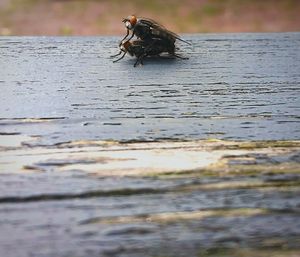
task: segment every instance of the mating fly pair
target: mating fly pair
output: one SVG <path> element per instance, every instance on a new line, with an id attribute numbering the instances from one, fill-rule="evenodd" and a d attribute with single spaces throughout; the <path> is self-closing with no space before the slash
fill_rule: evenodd
<path id="1" fill-rule="evenodd" d="M 119 46 L 120 50 L 119 53 L 111 57 L 122 55 L 120 58 L 114 61 L 114 63 L 124 58 L 124 57 L 128 52 L 131 56 L 135 56 L 137 59 L 134 65 L 135 68 L 139 63 L 143 65 L 143 59 L 148 56 L 158 56 L 163 53 L 168 53 L 172 57 L 176 57 L 182 59 L 189 59 L 179 55 L 175 53 L 176 48 L 175 45 L 175 41 L 179 40 L 189 44 L 189 43 L 183 40 L 176 34 L 168 30 L 164 27 L 151 19 L 143 18 L 137 18 L 136 16 L 132 15 L 122 21 L 127 29 L 127 33 L 120 43 Z M 139 39 L 130 41 L 135 35 Z M 131 30 L 132 33 L 129 39 L 127 39 Z"/>

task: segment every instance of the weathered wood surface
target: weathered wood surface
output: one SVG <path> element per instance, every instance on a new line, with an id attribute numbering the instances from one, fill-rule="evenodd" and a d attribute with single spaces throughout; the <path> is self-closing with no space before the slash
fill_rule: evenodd
<path id="1" fill-rule="evenodd" d="M 72 38 L 56 37 L 8 38 L 4 37 L 0 39 L 0 83 L 1 89 L 0 100 L 1 132 L 18 132 L 30 135 L 41 136 L 37 143 L 46 144 L 82 139 L 147 140 L 156 140 L 160 138 L 199 139 L 212 137 L 233 140 L 299 139 L 299 79 L 300 55 L 299 51 L 300 33 L 285 34 L 234 34 L 185 36 L 194 45 L 179 44 L 182 54 L 188 56 L 190 60 L 147 60 L 144 67 L 133 68 L 134 59 L 127 57 L 118 63 L 113 63 L 109 56 L 117 52 L 118 38 L 100 37 L 78 37 Z"/>
<path id="2" fill-rule="evenodd" d="M 299 109 L 300 73 L 300 33 L 278 34 L 239 34 L 186 36 L 193 46 L 180 45 L 181 51 L 189 60 L 154 59 L 146 60 L 143 67 L 132 68 L 134 60 L 128 57 L 114 65 L 109 56 L 115 53 L 118 37 L 1 37 L 0 43 L 0 256 L 252 256 L 299 256 L 300 234 L 300 187 L 300 154 Z"/>

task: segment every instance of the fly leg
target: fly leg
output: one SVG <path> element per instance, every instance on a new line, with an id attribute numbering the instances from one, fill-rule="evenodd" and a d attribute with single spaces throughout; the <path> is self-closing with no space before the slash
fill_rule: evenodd
<path id="1" fill-rule="evenodd" d="M 123 40 L 124 40 L 128 37 L 129 33 L 129 30 L 127 28 L 127 32 L 124 38 L 120 41 L 119 46 L 122 44 Z"/>
<path id="2" fill-rule="evenodd" d="M 122 52 L 120 49 L 119 53 L 118 53 L 114 55 L 110 56 L 110 58 L 113 58 L 119 56 Z"/>
<path id="3" fill-rule="evenodd" d="M 125 51 L 124 54 L 118 59 L 113 61 L 113 63 L 117 62 L 122 59 L 123 59 L 126 53 Z"/>
<path id="4" fill-rule="evenodd" d="M 143 59 L 148 55 L 144 54 L 140 54 L 142 55 L 138 56 L 136 61 L 134 65 L 135 68 L 139 63 L 142 65 L 143 65 Z"/>
<path id="5" fill-rule="evenodd" d="M 134 66 L 135 68 L 138 64 L 140 60 L 140 58 L 137 58 L 136 62 L 135 62 Z"/>
<path id="6" fill-rule="evenodd" d="M 178 54 L 173 53 L 172 56 L 173 56 L 180 59 L 186 60 L 190 59 L 188 57 L 184 57 Z"/>
<path id="7" fill-rule="evenodd" d="M 120 47 L 129 34 L 129 30 L 127 30 L 127 33 L 125 37 L 120 41 L 119 46 Z M 134 33 L 132 33 L 132 34 L 128 40 L 126 40 L 126 42 L 131 40 L 134 36 Z"/>

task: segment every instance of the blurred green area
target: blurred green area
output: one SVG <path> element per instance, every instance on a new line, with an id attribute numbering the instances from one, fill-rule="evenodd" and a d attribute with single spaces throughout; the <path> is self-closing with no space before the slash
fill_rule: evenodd
<path id="1" fill-rule="evenodd" d="M 121 22 L 122 18 L 132 14 L 152 18 L 163 24 L 168 28 L 178 33 L 227 32 L 267 32 L 300 31 L 300 0 L 294 0 L 181 0 L 132 0 L 128 1 L 114 0 L 0 0 L 0 35 L 78 35 L 121 34 L 125 31 Z"/>

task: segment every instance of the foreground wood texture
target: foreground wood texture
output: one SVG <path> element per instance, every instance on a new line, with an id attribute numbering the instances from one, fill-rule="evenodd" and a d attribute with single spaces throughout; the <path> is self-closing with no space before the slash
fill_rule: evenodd
<path id="1" fill-rule="evenodd" d="M 0 70 L 0 201 L 0 256 L 12 257 L 19 256 L 127 256 L 192 256 L 299 257 L 300 233 L 300 165 L 299 104 L 298 99 L 300 79 L 299 33 L 280 34 L 186 35 L 192 46 L 180 45 L 182 53 L 189 56 L 190 60 L 148 59 L 143 67 L 132 68 L 134 61 L 129 57 L 114 65 L 109 57 L 116 49 L 118 39 L 110 37 L 65 38 L 37 37 L 0 37 L 0 62 L 4 64 Z"/>
<path id="2" fill-rule="evenodd" d="M 13 146 L 3 146 L 0 153 L 1 177 L 0 218 L 6 223 L 1 223 L 1 252 L 7 256 L 33 256 L 50 256 L 54 254 L 58 256 L 113 256 L 117 255 L 128 256 L 229 256 L 297 256 L 299 252 L 299 182 L 300 168 L 299 161 L 300 141 L 277 141 L 239 142 L 215 140 L 176 142 L 123 143 L 109 141 L 80 141 L 60 144 L 54 147 L 18 145 L 16 138 Z"/>

